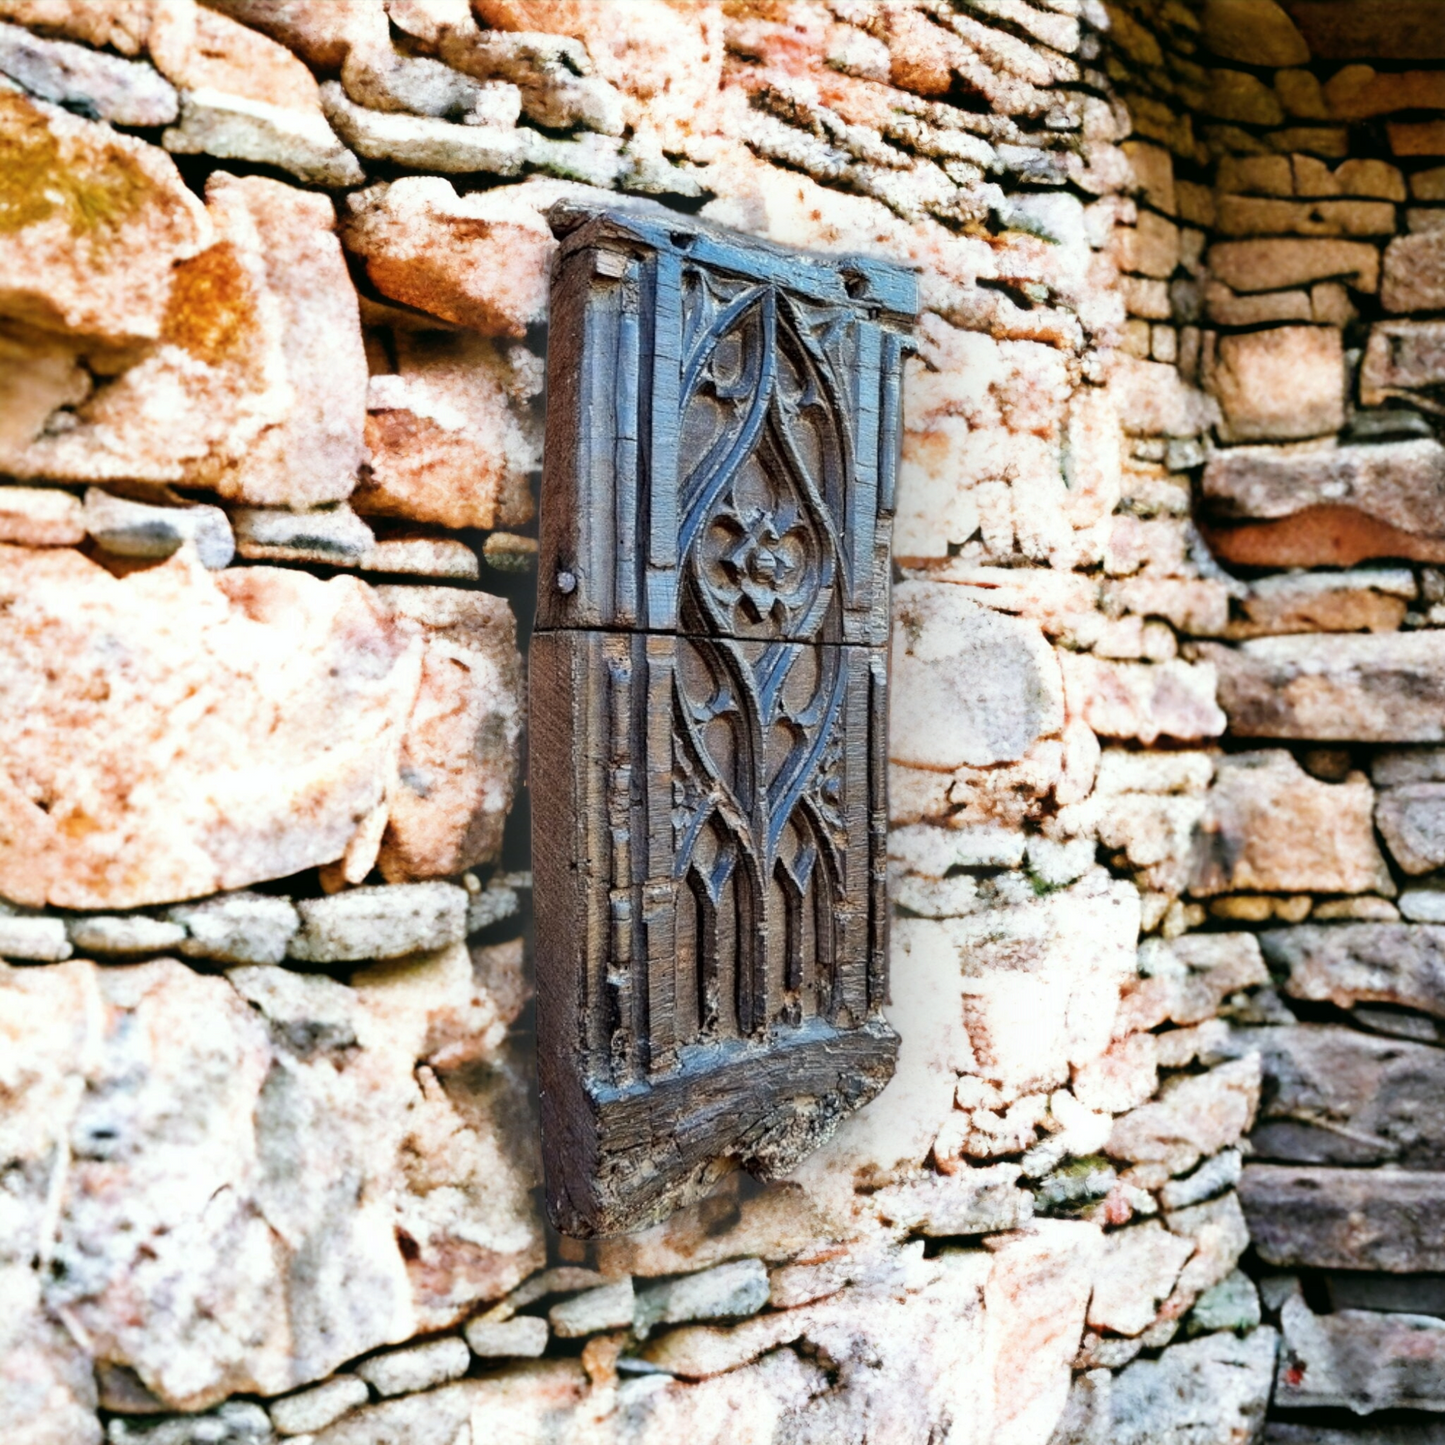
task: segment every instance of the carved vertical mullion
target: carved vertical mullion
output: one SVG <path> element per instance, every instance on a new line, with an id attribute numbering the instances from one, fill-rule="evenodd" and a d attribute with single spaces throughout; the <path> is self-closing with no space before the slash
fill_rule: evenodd
<path id="1" fill-rule="evenodd" d="M 674 732 L 673 711 L 676 665 L 676 639 L 666 635 L 647 635 L 645 646 L 647 672 L 644 757 L 644 775 L 640 780 L 645 811 L 646 881 L 643 886 L 644 961 L 647 993 L 647 1063 L 653 1073 L 671 1068 L 676 1060 L 679 1038 L 676 932 L 677 891 L 673 876 L 674 859 L 671 822 Z"/>
<path id="2" fill-rule="evenodd" d="M 653 255 L 649 268 L 652 307 L 650 384 L 645 396 L 648 552 L 647 625 L 654 630 L 670 630 L 678 624 L 679 465 L 678 442 L 683 336 L 682 288 L 682 260 L 674 251 L 664 250 Z"/>
<path id="3" fill-rule="evenodd" d="M 853 474 L 847 496 L 847 533 L 852 541 L 850 611 L 863 614 L 857 622 L 866 625 L 875 580 L 874 543 L 878 528 L 879 496 L 880 367 L 881 339 L 879 326 L 870 318 L 858 324 L 858 354 L 854 401 L 852 463 Z M 847 628 L 848 641 L 863 641 L 856 624 Z"/>

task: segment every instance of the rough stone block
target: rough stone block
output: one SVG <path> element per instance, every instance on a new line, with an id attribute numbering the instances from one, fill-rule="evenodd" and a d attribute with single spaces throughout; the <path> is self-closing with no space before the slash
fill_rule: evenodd
<path id="1" fill-rule="evenodd" d="M 1190 892 L 1201 897 L 1236 891 L 1394 894 L 1394 886 L 1373 834 L 1374 791 L 1363 773 L 1352 773 L 1347 781 L 1331 784 L 1310 777 L 1286 750 L 1233 754 L 1220 759 L 1195 836 Z"/>
<path id="2" fill-rule="evenodd" d="M 49 1216 L 55 1270 L 44 1282 L 50 1307 L 71 1314 L 101 1357 L 128 1368 L 166 1409 L 197 1411 L 234 1394 L 279 1395 L 327 1376 L 345 1361 L 412 1335 L 444 1328 L 484 1299 L 500 1297 L 543 1262 L 541 1229 L 525 1165 L 514 1163 L 503 1141 L 529 1108 L 523 1084 L 494 1052 L 481 1077 L 441 1082 L 426 1065 L 426 1034 L 375 999 L 332 980 L 267 967 L 235 970 L 235 982 L 163 960 L 118 969 L 75 963 L 7 972 L 0 987 L 0 1037 L 23 1082 L 10 1099 L 1 1154 L 8 1176 L 21 1179 L 21 1217 L 40 1223 L 48 1174 L 33 1169 L 63 1137 L 80 1140 Z"/>
<path id="3" fill-rule="evenodd" d="M 495 343 L 469 335 L 413 337 L 400 332 L 396 337 L 397 371 L 370 378 L 366 432 L 371 467 L 353 499 L 360 511 L 459 528 L 515 527 L 530 520 L 535 510 L 527 479 L 540 454 L 521 411 L 540 379 L 530 352 L 506 357 Z"/>
<path id="4" fill-rule="evenodd" d="M 305 1434 L 325 1428 L 351 1410 L 368 1402 L 370 1395 L 365 1382 L 354 1376 L 342 1375 L 298 1394 L 270 1402 L 269 1413 L 277 1432 L 285 1436 Z"/>
<path id="5" fill-rule="evenodd" d="M 1267 1326 L 1240 1338 L 1226 1332 L 1167 1347 L 1157 1359 L 1134 1361 L 1116 1376 L 1110 1395 L 1109 1445 L 1247 1445 L 1259 1436 L 1273 1381 L 1279 1336 Z"/>
<path id="6" fill-rule="evenodd" d="M 1249 1163 L 1244 1170 L 1239 1190 L 1256 1250 L 1264 1261 L 1274 1266 L 1379 1271 L 1396 1274 L 1445 1270 L 1445 1174 L 1385 1168 L 1355 1169 Z"/>
<path id="7" fill-rule="evenodd" d="M 548 1317 L 553 1330 L 560 1338 L 577 1338 L 604 1330 L 631 1327 L 635 1311 L 634 1287 L 630 1276 L 575 1295 L 551 1307 Z"/>
<path id="8" fill-rule="evenodd" d="M 199 200 L 186 188 L 169 157 L 154 146 L 12 92 L 0 94 L 0 134 L 7 146 L 6 187 L 7 224 L 0 240 L 0 311 L 42 327 L 121 346 L 160 338 L 175 264 L 195 255 L 212 241 L 211 228 Z"/>
<path id="9" fill-rule="evenodd" d="M 1434 536 L 1445 536 L 1445 448 L 1431 438 L 1367 446 L 1341 446 L 1297 453 L 1266 447 L 1236 448 L 1214 454 L 1206 465 L 1203 484 L 1206 506 L 1218 518 L 1281 518 L 1318 505 L 1349 507 L 1408 532 Z"/>
<path id="10" fill-rule="evenodd" d="M 1256 1158 L 1285 1162 L 1346 1166 L 1394 1164 L 1407 1169 L 1438 1170 L 1445 1166 L 1445 1119 L 1434 1119 L 1435 1103 L 1445 1090 L 1445 1054 L 1429 1045 L 1379 1037 L 1337 1025 L 1302 1024 L 1295 1026 L 1233 1029 L 1228 1047 L 1234 1052 L 1260 1051 L 1264 1075 L 1263 1103 L 1251 1138 Z"/>
<path id="11" fill-rule="evenodd" d="M 542 214 L 557 192 L 534 184 L 459 197 L 450 183 L 442 177 L 420 175 L 359 192 L 348 198 L 350 216 L 342 231 L 347 248 L 364 258 L 368 276 L 383 294 L 484 334 L 522 338 L 528 326 L 545 317 L 549 263 L 556 244 Z"/>
<path id="12" fill-rule="evenodd" d="M 1135 1163 L 1161 1163 L 1173 1174 L 1186 1173 L 1203 1158 L 1235 1144 L 1252 1123 L 1259 1098 L 1260 1070 L 1259 1059 L 1247 1057 L 1221 1065 L 1199 1076 L 1176 1076 L 1163 1084 L 1157 1102 L 1148 1103 L 1116 1120 L 1105 1151 L 1112 1157 Z"/>
<path id="13" fill-rule="evenodd" d="M 1422 156 L 1437 157 L 1445 154 L 1445 122 L 1438 118 L 1422 121 L 1390 121 L 1386 126 L 1392 153 L 1397 156 Z"/>
<path id="14" fill-rule="evenodd" d="M 483 1359 L 503 1357 L 518 1358 L 536 1358 L 544 1353 L 550 1335 L 547 1320 L 536 1316 L 518 1316 L 508 1320 L 473 1319 L 466 1324 L 465 1336 L 472 1353 Z"/>
<path id="15" fill-rule="evenodd" d="M 1445 309 L 1445 230 L 1395 237 L 1386 249 L 1384 259 L 1384 278 L 1380 300 L 1387 311 L 1399 313 Z"/>
<path id="16" fill-rule="evenodd" d="M 1348 1409 L 1361 1416 L 1390 1408 L 1445 1412 L 1445 1321 L 1418 1315 L 1377 1313 L 1352 1309 L 1316 1316 L 1297 1294 L 1285 1303 L 1281 1312 L 1283 1339 L 1275 1395 L 1276 1406 L 1286 1409 Z"/>
<path id="17" fill-rule="evenodd" d="M 299 916 L 289 899 L 249 892 L 239 892 L 169 909 L 169 919 L 183 926 L 188 936 L 178 944 L 181 954 L 233 964 L 279 964 L 285 958 L 287 946 L 301 924 Z"/>
<path id="18" fill-rule="evenodd" d="M 1091 1327 L 1130 1337 L 1140 1335 L 1154 1320 L 1159 1304 L 1170 1294 L 1194 1248 L 1193 1242 L 1166 1231 L 1159 1221 L 1150 1221 L 1105 1235 L 1086 1321 Z"/>
<path id="19" fill-rule="evenodd" d="M 1346 1008 L 1357 1002 L 1388 1003 L 1445 1017 L 1445 928 L 1429 925 L 1378 923 L 1350 923 L 1333 925 L 1310 924 L 1268 931 L 1259 936 L 1266 956 L 1277 970 L 1287 970 L 1286 991 L 1297 998 L 1331 1002 Z"/>
<path id="20" fill-rule="evenodd" d="M 1411 392 L 1445 386 L 1445 321 L 1381 321 L 1372 327 L 1360 375 L 1361 401 L 1365 406 L 1380 406 L 1393 396 L 1410 397 Z"/>
<path id="21" fill-rule="evenodd" d="M 1379 285 L 1380 256 L 1375 247 L 1361 241 L 1314 239 L 1272 238 L 1219 242 L 1209 248 L 1208 263 L 1211 274 L 1239 293 L 1281 290 L 1293 286 L 1337 278 L 1345 280 L 1356 290 L 1373 293 Z"/>
<path id="22" fill-rule="evenodd" d="M 1038 738 L 1060 731 L 1064 722 L 1063 685 L 1055 655 L 1036 623 L 994 612 L 969 599 L 962 590 L 945 584 L 904 582 L 895 591 L 890 756 L 896 763 L 947 771 L 963 765 L 986 765 L 1019 759 Z"/>
<path id="23" fill-rule="evenodd" d="M 343 856 L 363 820 L 383 805 L 391 756 L 416 698 L 419 649 L 361 583 L 261 568 L 208 573 L 184 550 L 161 564 L 119 580 L 75 552 L 2 549 L 0 591 L 24 626 L 4 629 L 0 644 L 8 653 L 4 676 L 25 698 L 0 705 L 0 746 L 15 784 L 0 862 L 0 893 L 18 901 L 87 909 L 124 908 L 201 896 L 292 873 Z M 92 640 L 106 628 L 129 639 L 123 659 Z M 46 712 L 67 718 L 67 748 L 57 753 Z M 51 663 L 61 654 L 74 664 L 58 674 Z"/>
<path id="24" fill-rule="evenodd" d="M 1420 632 L 1376 635 L 1303 635 L 1254 639 L 1235 648 L 1213 643 L 1195 644 L 1200 656 L 1218 669 L 1220 700 L 1234 736 L 1377 742 L 1438 742 L 1445 738 L 1445 633 Z"/>
<path id="25" fill-rule="evenodd" d="M 470 1353 L 464 1340 L 456 1337 L 442 1338 L 381 1353 L 355 1366 L 358 1375 L 385 1397 L 416 1393 L 440 1386 L 465 1374 L 470 1365 Z"/>
<path id="26" fill-rule="evenodd" d="M 1381 793 L 1376 812 L 1377 823 L 1393 858 L 1407 873 L 1420 875 L 1445 864 L 1445 783 L 1417 783 L 1389 789 Z"/>
<path id="27" fill-rule="evenodd" d="M 1209 0 L 1203 11 L 1202 36 L 1209 49 L 1222 58 L 1265 67 L 1287 67 L 1308 64 L 1310 51 L 1296 24 L 1275 0 Z"/>
<path id="28" fill-rule="evenodd" d="M 1278 327 L 1219 339 L 1206 374 L 1207 385 L 1222 407 L 1224 422 L 1220 435 L 1232 441 L 1291 440 L 1336 433 L 1344 424 L 1345 378 L 1342 336 L 1334 327 Z"/>
<path id="29" fill-rule="evenodd" d="M 305 962 L 332 962 L 392 958 L 441 948 L 464 939 L 467 902 L 466 891 L 450 883 L 431 882 L 354 888 L 323 898 L 301 900 L 297 905 L 303 926 L 287 947 L 289 956 Z"/>
<path id="30" fill-rule="evenodd" d="M 74 546 L 83 541 L 85 533 L 84 514 L 80 500 L 69 492 L 56 488 L 4 486 L 0 488 L 0 542 L 32 547 L 49 546 Z"/>
<path id="31" fill-rule="evenodd" d="M 1264 636 L 1318 632 L 1389 632 L 1398 630 L 1418 589 L 1413 572 L 1402 568 L 1380 568 L 1341 572 L 1293 573 L 1256 579 L 1238 605 L 1241 616 L 1229 621 L 1219 632 L 1232 641 Z"/>
<path id="32" fill-rule="evenodd" d="M 221 508 L 204 505 L 161 507 L 139 502 L 92 487 L 87 489 L 84 505 L 85 527 L 101 549 L 119 556 L 150 558 L 169 556 L 187 543 L 193 546 L 202 565 L 213 571 L 228 566 L 236 550 L 230 523 Z"/>
<path id="33" fill-rule="evenodd" d="M 743 1318 L 756 1314 L 769 1302 L 769 1278 L 767 1269 L 761 1260 L 751 1258 L 726 1263 L 673 1281 L 648 1286 L 636 1292 L 633 1328 L 641 1335 L 660 1324 L 679 1324 L 698 1320 Z"/>
<path id="34" fill-rule="evenodd" d="M 1187 741 L 1217 736 L 1224 731 L 1225 719 L 1215 701 L 1215 678 L 1211 669 L 1176 659 L 1157 664 L 1117 662 L 1087 654 L 1060 653 L 1070 713 L 1081 718 L 1098 735 L 1111 738 L 1133 738 L 1150 745 L 1161 735 Z"/>
<path id="35" fill-rule="evenodd" d="M 117 125 L 149 127 L 169 124 L 177 116 L 178 102 L 175 89 L 148 64 L 131 61 L 65 41 L 43 39 L 16 25 L 0 25 L 0 72 L 37 99 L 60 105 L 72 112 Z"/>

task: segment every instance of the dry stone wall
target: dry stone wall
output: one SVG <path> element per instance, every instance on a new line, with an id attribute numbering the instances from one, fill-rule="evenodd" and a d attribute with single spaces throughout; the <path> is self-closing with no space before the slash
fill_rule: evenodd
<path id="1" fill-rule="evenodd" d="M 1440 76 L 1426 23 L 1407 46 L 1383 4 L 1119 3 L 1090 0 L 210 0 L 0 0 L 0 1044 L 0 1424 L 21 1445 L 743 1440 L 1236 1445 L 1320 1430 L 1359 1410 L 1434 1408 L 1435 1198 L 1445 1134 L 1433 1127 L 1442 843 L 1440 484 Z M 582 1246 L 547 1232 L 539 1208 L 529 1013 L 527 832 L 519 778 L 553 201 L 673 206 L 789 245 L 868 252 L 918 267 L 924 308 L 909 370 L 896 547 L 891 857 L 898 1078 L 792 1178 L 764 1188 L 739 1177 L 651 1232 Z"/>

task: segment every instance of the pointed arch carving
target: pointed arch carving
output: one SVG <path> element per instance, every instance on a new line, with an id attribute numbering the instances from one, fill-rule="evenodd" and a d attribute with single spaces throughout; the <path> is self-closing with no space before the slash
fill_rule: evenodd
<path id="1" fill-rule="evenodd" d="M 550 1213 L 563 1231 L 588 1235 L 650 1224 L 736 1164 L 770 1176 L 790 1167 L 887 1082 L 898 1043 L 880 1013 L 886 999 L 885 726 L 889 520 L 899 435 L 899 365 L 916 302 L 911 275 L 877 262 L 803 256 L 660 212 L 590 213 L 559 208 L 552 217 L 562 243 L 554 279 L 537 631 L 532 650 L 532 765 L 538 928 L 539 1038 Z"/>

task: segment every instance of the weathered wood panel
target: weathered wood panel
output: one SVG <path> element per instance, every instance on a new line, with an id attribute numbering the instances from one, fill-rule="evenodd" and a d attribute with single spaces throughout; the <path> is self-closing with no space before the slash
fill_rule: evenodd
<path id="1" fill-rule="evenodd" d="M 915 302 L 912 276 L 874 261 L 803 256 L 659 212 L 558 212 L 553 223 L 564 241 L 554 274 L 538 615 L 532 653 L 532 777 L 538 942 L 538 1022 L 549 1207 L 557 1227 L 574 1234 L 612 1233 L 652 1223 L 737 1164 L 768 1176 L 787 1170 L 888 1081 L 898 1043 L 880 1014 L 886 998 L 885 789 L 889 531 L 898 445 L 900 360 Z"/>

